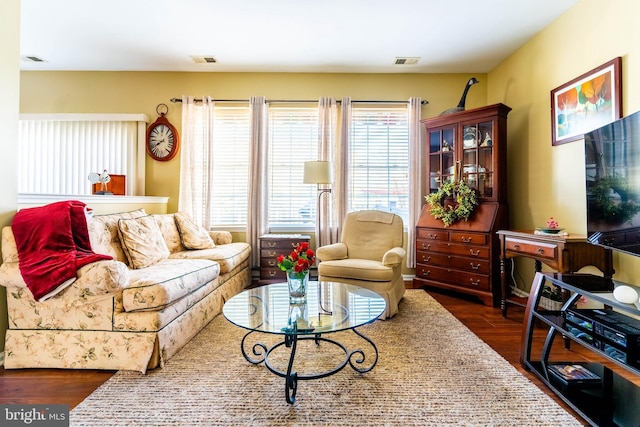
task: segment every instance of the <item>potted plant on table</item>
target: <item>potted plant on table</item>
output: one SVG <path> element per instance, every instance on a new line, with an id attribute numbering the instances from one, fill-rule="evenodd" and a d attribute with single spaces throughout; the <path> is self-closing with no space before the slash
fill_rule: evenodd
<path id="1" fill-rule="evenodd" d="M 290 302 L 300 302 L 306 300 L 306 293 L 309 274 L 311 267 L 315 261 L 315 252 L 309 248 L 309 242 L 300 242 L 292 252 L 287 255 L 281 254 L 277 260 L 279 269 L 286 272 L 289 289 Z"/>

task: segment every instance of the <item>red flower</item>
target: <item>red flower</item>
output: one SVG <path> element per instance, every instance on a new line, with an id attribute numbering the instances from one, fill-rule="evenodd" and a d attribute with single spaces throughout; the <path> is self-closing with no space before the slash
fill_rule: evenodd
<path id="1" fill-rule="evenodd" d="M 298 275 L 302 276 L 306 274 L 315 261 L 315 252 L 309 248 L 309 242 L 300 242 L 292 252 L 288 256 L 282 255 L 278 256 L 277 260 L 278 262 L 278 267 L 283 271 L 293 271 Z"/>

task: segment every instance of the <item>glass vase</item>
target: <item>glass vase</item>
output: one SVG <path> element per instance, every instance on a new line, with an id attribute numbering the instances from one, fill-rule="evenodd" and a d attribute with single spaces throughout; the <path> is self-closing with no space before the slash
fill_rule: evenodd
<path id="1" fill-rule="evenodd" d="M 306 271 L 303 275 L 292 270 L 290 270 L 286 272 L 287 274 L 287 278 L 290 302 L 293 303 L 298 303 L 305 302 L 307 297 L 307 288 L 309 275 L 309 271 Z"/>

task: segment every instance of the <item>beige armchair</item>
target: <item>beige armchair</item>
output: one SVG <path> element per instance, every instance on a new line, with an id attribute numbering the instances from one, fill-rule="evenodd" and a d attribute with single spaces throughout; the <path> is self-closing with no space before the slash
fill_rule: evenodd
<path id="1" fill-rule="evenodd" d="M 348 213 L 342 231 L 341 242 L 317 248 L 318 270 L 319 280 L 333 281 L 357 285 L 379 293 L 387 301 L 387 308 L 381 318 L 385 319 L 398 313 L 398 304 L 405 292 L 405 288 L 401 272 L 406 253 L 403 247 L 404 230 L 402 218 L 392 213 L 371 210 Z"/>

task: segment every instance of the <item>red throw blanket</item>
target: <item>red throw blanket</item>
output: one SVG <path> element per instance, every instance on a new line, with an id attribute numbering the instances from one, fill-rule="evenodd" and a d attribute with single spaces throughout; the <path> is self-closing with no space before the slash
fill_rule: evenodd
<path id="1" fill-rule="evenodd" d="M 111 256 L 94 253 L 91 248 L 85 213 L 85 203 L 78 201 L 63 201 L 40 207 L 24 209 L 17 212 L 12 222 L 12 230 L 16 241 L 20 271 L 27 286 L 36 300 L 42 302 L 56 294 L 74 282 L 77 277 L 76 271 L 84 265 L 101 260 L 112 259 Z"/>

